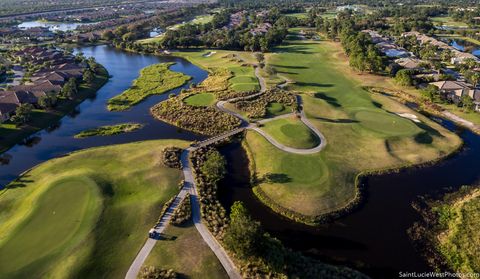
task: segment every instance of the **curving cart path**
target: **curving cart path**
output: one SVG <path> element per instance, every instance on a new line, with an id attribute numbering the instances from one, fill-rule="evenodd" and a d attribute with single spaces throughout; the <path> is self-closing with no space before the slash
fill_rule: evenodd
<path id="1" fill-rule="evenodd" d="M 286 146 L 278 142 L 255 124 L 250 124 L 248 120 L 238 113 L 225 108 L 225 104 L 229 102 L 244 99 L 254 98 L 266 92 L 266 84 L 264 79 L 259 75 L 259 67 L 256 67 L 255 73 L 260 85 L 260 91 L 252 95 L 230 99 L 226 101 L 219 101 L 216 105 L 219 110 L 232 115 L 240 119 L 242 123 L 240 127 L 234 130 L 215 136 L 196 144 L 184 150 L 181 155 L 182 169 L 184 176 L 184 185 L 162 217 L 159 223 L 153 228 L 160 236 L 168 225 L 172 217 L 173 213 L 185 198 L 187 193 L 190 193 L 193 223 L 205 242 L 214 253 L 231 279 L 238 279 L 242 278 L 228 254 L 203 223 L 201 217 L 201 211 L 197 187 L 190 165 L 189 154 L 199 148 L 207 146 L 234 135 L 242 132 L 247 129 L 255 131 L 261 135 L 274 146 L 283 151 L 298 154 L 313 154 L 319 152 L 326 146 L 327 142 L 323 135 L 307 118 L 303 109 L 301 97 L 297 96 L 297 100 L 300 110 L 298 113 L 291 113 L 267 119 L 256 122 L 260 124 L 278 119 L 290 117 L 297 115 L 302 122 L 313 132 L 317 135 L 320 140 L 320 144 L 314 148 L 308 149 L 299 149 Z M 144 245 L 137 255 L 130 267 L 125 277 L 127 279 L 136 279 L 139 272 L 142 266 L 156 243 L 157 239 L 148 238 Z M 281 88 L 290 82 L 287 80 L 283 84 L 278 86 Z"/>

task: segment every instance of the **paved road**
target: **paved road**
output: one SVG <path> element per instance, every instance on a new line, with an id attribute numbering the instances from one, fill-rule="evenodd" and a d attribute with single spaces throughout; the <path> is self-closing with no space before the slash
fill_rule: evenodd
<path id="1" fill-rule="evenodd" d="M 170 221 L 175 210 L 185 198 L 186 194 L 190 193 L 192 208 L 192 218 L 196 228 L 206 243 L 211 249 L 217 257 L 231 279 L 237 279 L 242 278 L 238 272 L 229 256 L 220 244 L 216 240 L 201 221 L 201 214 L 197 191 L 192 171 L 190 166 L 189 157 L 190 152 L 198 148 L 199 147 L 191 147 L 184 150 L 181 155 L 182 169 L 184 177 L 184 184 L 180 192 L 162 217 L 160 222 L 154 227 L 155 231 L 159 234 L 163 233 Z M 157 241 L 156 239 L 148 238 L 144 245 L 137 255 L 134 261 L 131 265 L 125 277 L 127 279 L 136 279 L 139 272 L 144 263 Z M 230 136 L 230 135 L 223 134 L 223 138 Z"/>
<path id="2" fill-rule="evenodd" d="M 214 237 L 210 232 L 206 226 L 202 223 L 201 218 L 201 212 L 197 189 L 190 166 L 190 163 L 188 159 L 188 156 L 190 152 L 195 150 L 195 148 L 190 148 L 185 150 L 182 154 L 182 164 L 184 168 L 183 170 L 185 177 L 185 183 L 191 186 L 189 191 L 191 199 L 192 211 L 192 218 L 195 226 L 197 230 L 200 234 L 205 242 L 211 249 L 217 257 L 220 262 L 231 279 L 238 279 L 242 278 L 240 274 L 237 270 L 233 262 L 223 248 Z"/>
<path id="3" fill-rule="evenodd" d="M 161 235 L 168 225 L 172 217 L 175 210 L 182 202 L 185 198 L 189 190 L 190 185 L 187 183 L 185 183 L 180 191 L 177 195 L 172 203 L 161 218 L 160 221 L 154 228 L 158 235 Z M 125 277 L 127 279 L 136 279 L 138 274 L 146 259 L 155 245 L 157 240 L 156 239 L 148 238 L 146 242 L 142 248 L 137 255 L 134 261 L 131 265 Z M 185 175 L 185 169 L 184 172 Z"/>

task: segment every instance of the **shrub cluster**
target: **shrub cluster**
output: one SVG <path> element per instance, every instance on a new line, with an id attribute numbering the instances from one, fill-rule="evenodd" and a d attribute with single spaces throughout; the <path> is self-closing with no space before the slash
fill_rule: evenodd
<path id="1" fill-rule="evenodd" d="M 147 266 L 143 267 L 139 275 L 139 278 L 144 279 L 175 279 L 179 278 L 179 276 L 174 270 L 170 269 L 167 270 L 152 266 Z"/>
<path id="2" fill-rule="evenodd" d="M 288 92 L 278 88 L 274 88 L 265 92 L 265 93 L 257 96 L 250 99 L 247 98 L 234 102 L 235 107 L 240 110 L 246 112 L 249 118 L 262 118 L 266 116 L 267 112 L 267 107 L 269 103 L 276 102 L 283 104 L 285 106 L 290 106 L 296 110 L 297 108 L 297 102 L 296 97 L 294 93 Z"/>
<path id="3" fill-rule="evenodd" d="M 164 165 L 171 168 L 175 168 L 180 169 L 182 168 L 181 157 L 182 149 L 177 147 L 167 147 L 163 150 L 162 155 L 162 161 Z"/>
<path id="4" fill-rule="evenodd" d="M 192 106 L 185 104 L 182 100 L 189 96 L 182 94 L 178 96 L 170 98 L 158 104 L 151 108 L 151 113 L 158 119 L 189 131 L 205 135 L 217 135 L 234 129 L 241 125 L 241 121 L 235 117 L 227 113 L 220 111 L 213 107 Z"/>
<path id="5" fill-rule="evenodd" d="M 219 201 L 217 195 L 218 177 L 212 177 L 210 173 L 205 173 L 207 170 L 201 167 L 208 161 L 213 159 L 209 158 L 223 158 L 221 154 L 215 149 L 211 147 L 198 149 L 193 152 L 191 157 L 192 167 L 195 176 L 195 180 L 199 191 L 199 199 L 201 207 L 201 213 L 203 218 L 206 222 L 206 225 L 216 238 L 222 239 L 225 231 L 228 225 L 228 219 L 226 211 Z"/>
<path id="6" fill-rule="evenodd" d="M 187 193 L 186 197 L 175 211 L 172 217 L 171 222 L 173 225 L 181 225 L 185 223 L 187 221 L 191 219 L 191 208 L 190 195 Z"/>

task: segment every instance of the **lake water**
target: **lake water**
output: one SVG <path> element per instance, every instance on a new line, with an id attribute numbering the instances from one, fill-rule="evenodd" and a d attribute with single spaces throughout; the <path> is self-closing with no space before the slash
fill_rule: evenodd
<path id="1" fill-rule="evenodd" d="M 38 132 L 32 136 L 22 144 L 18 144 L 0 156 L 4 164 L 0 166 L 0 188 L 16 178 L 19 174 L 40 163 L 52 158 L 60 156 L 73 151 L 90 147 L 152 139 L 169 139 L 173 138 L 191 140 L 203 138 L 199 136 L 154 119 L 149 112 L 150 107 L 167 98 L 169 93 L 163 95 L 152 96 L 143 102 L 135 106 L 131 110 L 122 112 L 109 112 L 106 107 L 107 101 L 130 87 L 132 81 L 137 78 L 140 70 L 149 65 L 162 62 L 177 62 L 170 68 L 175 71 L 182 72 L 193 77 L 190 82 L 198 83 L 207 77 L 207 72 L 180 58 L 166 57 L 128 53 L 104 45 L 76 49 L 82 51 L 86 57 L 93 56 L 98 62 L 106 67 L 112 77 L 97 93 L 95 98 L 85 101 L 79 105 L 74 113 L 64 118 L 50 129 Z M 136 122 L 146 124 L 144 128 L 131 133 L 105 137 L 94 137 L 82 139 L 74 139 L 74 135 L 83 130 L 105 125 L 112 125 L 125 122 Z M 178 93 L 181 89 L 189 86 L 188 84 L 169 92 Z"/>
<path id="2" fill-rule="evenodd" d="M 479 46 L 475 44 L 464 40 L 456 39 L 454 40 L 450 40 L 449 44 L 454 48 L 460 51 L 465 52 L 471 53 L 475 55 L 480 57 L 480 51 Z"/>
<path id="3" fill-rule="evenodd" d="M 18 25 L 17 27 L 22 29 L 26 29 L 34 27 L 45 27 L 49 28 L 50 31 L 63 31 L 63 32 L 75 30 L 78 26 L 92 24 L 94 23 L 71 23 L 57 22 L 35 21 L 27 21 L 29 22 L 24 22 Z"/>

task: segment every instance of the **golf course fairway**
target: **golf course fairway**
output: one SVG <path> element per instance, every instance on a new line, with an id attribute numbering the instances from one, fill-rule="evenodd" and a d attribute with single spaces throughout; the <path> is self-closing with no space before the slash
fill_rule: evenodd
<path id="1" fill-rule="evenodd" d="M 27 172 L 0 192 L 0 262 L 1 278 L 119 278 L 123 277 L 136 254 L 147 237 L 146 232 L 156 221 L 162 205 L 176 194 L 182 175 L 180 170 L 165 167 L 160 163 L 161 153 L 164 147 L 174 145 L 184 148 L 188 143 L 183 141 L 174 141 L 158 140 L 89 149 L 73 153 L 68 156 L 48 161 Z"/>
<path id="2" fill-rule="evenodd" d="M 288 89 L 297 91 L 302 99 L 302 105 L 307 118 L 326 138 L 327 145 L 321 152 L 309 155 L 292 154 L 276 148 L 257 133 L 248 131 L 245 144 L 251 163 L 251 169 L 259 180 L 253 190 L 262 201 L 274 210 L 290 218 L 307 223 L 315 223 L 326 214 L 347 208 L 353 202 L 358 201 L 356 178 L 360 173 L 383 171 L 434 161 L 447 155 L 458 149 L 462 140 L 455 134 L 397 101 L 383 95 L 370 93 L 364 89 L 362 77 L 358 79 L 350 73 L 348 61 L 342 58 L 342 49 L 331 41 L 299 40 L 300 36 L 291 36 L 288 40 L 267 55 L 267 64 L 276 69 L 278 76 L 272 76 L 271 83 L 282 78 L 289 81 Z M 302 130 L 300 125 L 294 130 L 281 128 L 286 120 L 267 122 L 264 128 L 273 137 L 286 145 L 299 144 L 307 147 L 313 141 Z M 418 122 L 399 116 L 405 114 L 418 116 Z M 389 84 L 377 84 L 381 87 Z"/>

